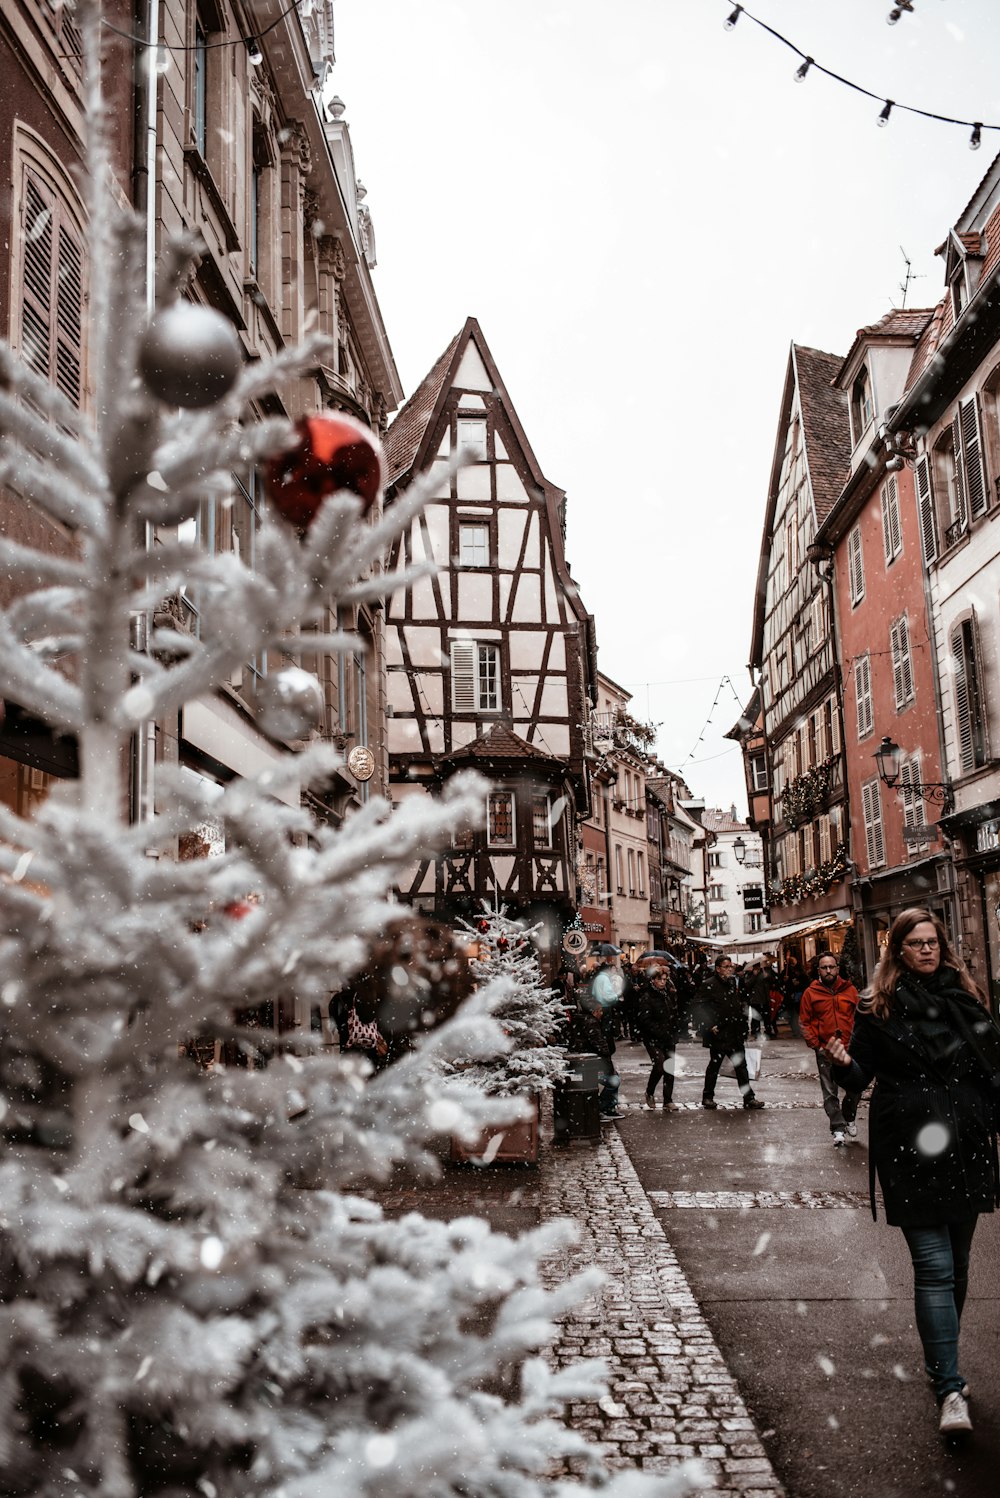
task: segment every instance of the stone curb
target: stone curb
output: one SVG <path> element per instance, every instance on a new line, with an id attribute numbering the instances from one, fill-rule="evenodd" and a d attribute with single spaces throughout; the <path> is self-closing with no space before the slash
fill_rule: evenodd
<path id="1" fill-rule="evenodd" d="M 617 1132 L 613 1130 L 597 1144 L 563 1150 L 557 1168 L 546 1170 L 539 1197 L 543 1220 L 564 1216 L 577 1223 L 581 1239 L 573 1254 L 574 1269 L 596 1264 L 608 1277 L 603 1290 L 564 1316 L 548 1356 L 556 1368 L 596 1356 L 607 1362 L 609 1395 L 598 1404 L 574 1404 L 567 1413 L 573 1427 L 589 1434 L 610 1467 L 666 1472 L 686 1458 L 697 1458 L 714 1481 L 713 1498 L 786 1498 L 742 1399 Z M 562 1276 L 564 1260 L 542 1265 L 543 1280 L 551 1286 Z M 566 1475 L 583 1475 L 575 1470 L 570 1463 Z"/>

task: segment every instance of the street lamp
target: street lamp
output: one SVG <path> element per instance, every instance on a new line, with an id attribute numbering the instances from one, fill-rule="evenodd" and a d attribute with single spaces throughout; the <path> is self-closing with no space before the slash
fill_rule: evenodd
<path id="1" fill-rule="evenodd" d="M 746 845 L 745 841 L 741 836 L 737 836 L 733 845 L 733 850 L 738 864 L 743 865 L 746 857 Z"/>
<path id="2" fill-rule="evenodd" d="M 874 756 L 879 777 L 888 788 L 897 789 L 907 794 L 914 794 L 927 801 L 941 806 L 946 814 L 954 808 L 953 788 L 950 781 L 922 783 L 911 779 L 899 785 L 899 780 L 904 753 L 901 747 L 888 735 L 884 735 Z"/>

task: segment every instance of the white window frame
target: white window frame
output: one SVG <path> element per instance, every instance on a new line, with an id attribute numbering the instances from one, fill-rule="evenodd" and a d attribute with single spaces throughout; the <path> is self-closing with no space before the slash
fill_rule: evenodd
<path id="1" fill-rule="evenodd" d="M 754 793 L 765 792 L 768 788 L 768 781 L 766 755 L 764 751 L 753 751 L 749 757 L 751 776 L 751 786 Z"/>
<path id="2" fill-rule="evenodd" d="M 501 711 L 501 655 L 499 642 L 462 639 L 451 641 L 451 699 L 453 713 L 492 713 Z"/>
<path id="3" fill-rule="evenodd" d="M 491 563 L 490 532 L 489 524 L 485 522 L 459 521 L 459 566 L 464 568 L 489 567 Z"/>
<path id="4" fill-rule="evenodd" d="M 616 888 L 619 895 L 625 894 L 624 877 L 624 867 L 622 855 L 622 846 L 619 844 L 615 844 L 615 858 Z"/>
<path id="5" fill-rule="evenodd" d="M 644 855 L 642 851 L 638 850 L 636 855 L 638 887 L 638 894 L 640 898 L 645 898 L 646 892 L 645 866 Z"/>
<path id="6" fill-rule="evenodd" d="M 627 865 L 629 882 L 628 887 L 628 892 L 630 897 L 635 897 L 637 889 L 636 878 L 635 851 L 631 846 L 627 850 Z"/>
<path id="7" fill-rule="evenodd" d="M 465 457 L 471 461 L 488 461 L 488 428 L 486 414 L 459 411 L 456 418 L 456 450 L 465 452 Z"/>
<path id="8" fill-rule="evenodd" d="M 516 831 L 517 827 L 516 806 L 516 797 L 512 790 L 502 787 L 492 787 L 488 793 L 487 802 L 486 830 L 488 847 L 502 849 L 515 848 L 517 844 Z M 494 834 L 493 803 L 505 800 L 509 808 L 510 825 L 511 831 L 509 840 L 497 839 Z"/>

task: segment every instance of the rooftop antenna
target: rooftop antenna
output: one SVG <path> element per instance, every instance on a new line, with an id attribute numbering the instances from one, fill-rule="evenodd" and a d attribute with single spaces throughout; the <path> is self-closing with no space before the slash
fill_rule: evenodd
<path id="1" fill-rule="evenodd" d="M 912 263 L 902 246 L 899 246 L 906 268 L 904 278 L 899 287 L 902 294 L 902 301 L 900 310 L 905 310 L 908 292 L 912 281 L 916 279 L 925 279 L 923 275 L 914 274 L 912 270 Z"/>

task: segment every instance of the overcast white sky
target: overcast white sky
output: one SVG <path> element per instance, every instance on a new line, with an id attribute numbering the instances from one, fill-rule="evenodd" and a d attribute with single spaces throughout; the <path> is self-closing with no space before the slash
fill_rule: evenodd
<path id="1" fill-rule="evenodd" d="M 933 254 L 1000 148 L 1000 132 L 984 131 L 981 151 L 968 150 L 969 130 L 894 111 L 887 128 L 875 128 L 882 97 L 945 115 L 1000 124 L 1000 7 L 995 0 L 922 0 L 892 28 L 885 23 L 892 0 L 752 0 L 748 9 L 826 67 L 881 96 L 874 102 L 814 72 L 797 85 L 798 57 L 744 17 L 728 32 L 726 0 L 337 0 L 335 89 L 343 99 L 377 237 L 375 283 L 406 394 L 411 393 L 468 315 L 477 316 L 545 475 L 569 494 L 567 555 L 587 606 L 597 617 L 601 669 L 633 692 L 635 713 L 660 725 L 659 752 L 709 804 L 747 806 L 739 752 L 721 736 L 739 714 L 724 673 L 745 702 L 755 576 L 783 378 L 791 341 L 845 354 L 857 329 L 900 304 L 905 250 L 914 274 L 907 306 L 933 305 L 942 293 L 942 264 Z"/>

